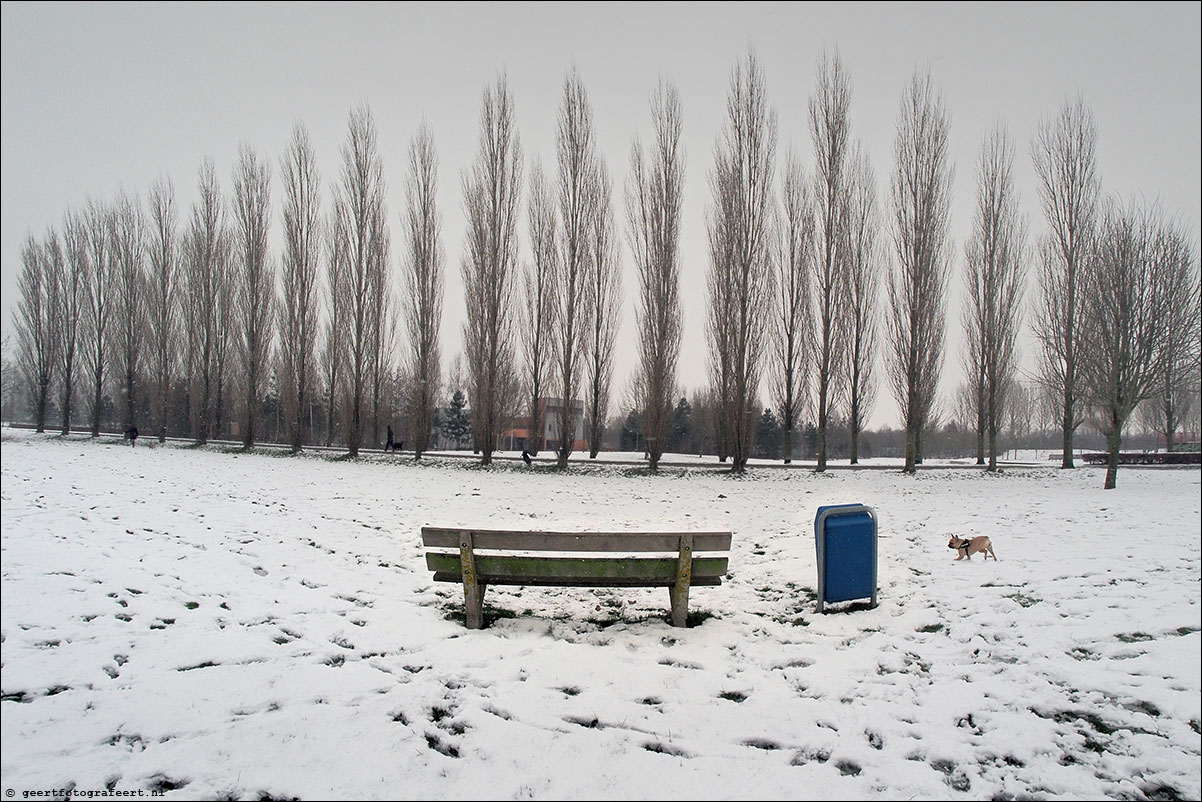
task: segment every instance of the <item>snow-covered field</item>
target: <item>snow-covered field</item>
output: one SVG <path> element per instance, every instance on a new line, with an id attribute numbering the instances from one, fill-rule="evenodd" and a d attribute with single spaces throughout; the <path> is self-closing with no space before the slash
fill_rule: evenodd
<path id="1" fill-rule="evenodd" d="M 9 799 L 35 791 L 155 791 L 170 799 L 637 799 L 1144 799 L 1198 799 L 1202 791 L 1200 470 L 1122 468 L 1116 491 L 1103 491 L 1099 468 L 1014 467 L 998 477 L 964 469 L 930 470 L 908 477 L 893 471 L 752 470 L 744 479 L 707 468 L 673 468 L 651 477 L 635 466 L 579 464 L 566 474 L 507 461 L 487 470 L 467 460 L 301 456 L 64 438 L 6 431 L 2 448 L 2 783 Z M 422 524 L 566 530 L 732 530 L 730 572 L 722 587 L 693 589 L 691 629 L 669 627 L 665 589 L 489 588 L 484 631 L 465 630 L 461 588 L 431 581 L 419 540 Z M 879 515 L 879 606 L 833 605 L 831 615 L 816 614 L 813 520 L 819 504 L 872 504 Z M 953 562 L 951 534 L 990 536 L 1000 561 Z"/>

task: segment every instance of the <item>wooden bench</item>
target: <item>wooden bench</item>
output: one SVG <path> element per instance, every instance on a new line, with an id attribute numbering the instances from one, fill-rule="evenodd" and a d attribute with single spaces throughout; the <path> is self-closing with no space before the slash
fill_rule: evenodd
<path id="1" fill-rule="evenodd" d="M 657 533 L 580 533 L 446 528 L 422 527 L 422 545 L 433 550 L 426 553 L 427 567 L 434 572 L 434 580 L 463 583 L 468 629 L 483 628 L 483 598 L 488 585 L 587 587 L 667 587 L 670 593 L 672 626 L 685 627 L 690 586 L 718 586 L 727 570 L 731 532 Z M 719 553 L 712 556 L 695 557 L 694 552 Z M 659 556 L 636 556 L 660 551 Z"/>

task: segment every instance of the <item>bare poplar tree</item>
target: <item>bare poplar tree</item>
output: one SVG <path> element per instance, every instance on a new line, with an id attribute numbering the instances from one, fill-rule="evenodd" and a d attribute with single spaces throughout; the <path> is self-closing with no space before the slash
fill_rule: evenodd
<path id="1" fill-rule="evenodd" d="M 206 157 L 199 170 L 197 193 L 185 242 L 186 281 L 185 322 L 188 330 L 190 375 L 195 388 L 188 391 L 193 405 L 194 431 L 197 444 L 205 444 L 213 433 L 214 419 L 214 400 L 218 383 L 217 356 L 221 339 L 221 312 L 227 279 L 225 275 L 227 242 L 224 227 L 224 205 L 213 162 Z"/>
<path id="2" fill-rule="evenodd" d="M 951 412 L 951 421 L 959 427 L 967 431 L 972 428 L 978 413 L 977 392 L 976 382 L 971 380 L 960 384 L 957 388 L 952 398 L 953 408 Z"/>
<path id="3" fill-rule="evenodd" d="M 1038 190 L 1048 229 L 1040 243 L 1041 264 L 1040 281 L 1042 296 L 1035 326 L 1042 353 L 1042 379 L 1062 394 L 1063 468 L 1074 468 L 1072 443 L 1075 431 L 1084 418 L 1078 401 L 1081 378 L 1078 371 L 1078 353 L 1082 346 L 1082 334 L 1079 321 L 1083 311 L 1082 264 L 1090 248 L 1099 191 L 1095 152 L 1097 133 L 1092 113 L 1079 96 L 1065 102 L 1056 117 L 1040 121 L 1031 143 L 1031 156 L 1038 178 Z"/>
<path id="4" fill-rule="evenodd" d="M 29 390 L 37 432 L 44 432 L 51 398 L 52 386 L 58 367 L 58 333 L 55 326 L 57 293 L 53 251 L 57 242 L 57 235 L 52 231 L 47 234 L 45 243 L 40 243 L 29 233 L 21 250 L 22 268 L 18 276 L 19 302 L 14 314 L 13 322 L 17 340 L 17 364 Z M 57 257 L 62 261 L 61 247 Z"/>
<path id="5" fill-rule="evenodd" d="M 1197 311 L 1175 294 L 1183 279 L 1196 275 L 1198 257 L 1187 235 L 1175 224 L 1165 220 L 1159 207 L 1144 208 L 1133 203 L 1125 209 L 1109 203 L 1101 217 L 1095 249 L 1085 266 L 1084 347 L 1080 353 L 1085 393 L 1102 418 L 1100 427 L 1107 438 L 1109 457 L 1104 489 L 1115 488 L 1123 429 L 1130 414 L 1141 401 L 1154 397 L 1165 361 L 1191 332 L 1183 319 Z"/>
<path id="6" fill-rule="evenodd" d="M 712 391 L 714 438 L 719 461 L 724 462 L 730 456 L 734 437 L 730 427 L 735 416 L 732 411 L 734 400 L 733 363 L 736 321 L 730 321 L 730 310 L 736 297 L 733 236 L 734 227 L 733 214 L 732 182 L 725 180 L 719 170 L 724 168 L 717 163 L 709 178 L 709 182 L 714 201 L 707 227 L 710 263 L 707 279 L 708 304 L 706 320 L 706 329 L 710 345 L 709 369 Z"/>
<path id="7" fill-rule="evenodd" d="M 349 296 L 350 283 L 348 258 L 349 246 L 346 222 L 339 210 L 343 202 L 338 198 L 340 190 L 336 187 L 333 192 L 334 200 L 328 228 L 326 286 L 326 312 L 324 320 L 322 350 L 322 374 L 326 413 L 326 447 L 331 446 L 339 414 L 345 419 L 346 376 L 348 355 L 349 329 L 348 320 L 351 304 Z"/>
<path id="8" fill-rule="evenodd" d="M 986 333 L 983 320 L 985 307 L 988 301 L 983 294 L 983 288 L 980 284 L 979 265 L 975 271 L 971 258 L 971 250 L 974 246 L 974 240 L 965 242 L 969 302 L 963 314 L 965 332 L 967 336 L 964 357 L 964 364 L 969 380 L 964 386 L 965 398 L 971 403 L 972 425 L 976 435 L 976 465 L 985 465 L 986 437 L 987 424 L 986 419 L 987 402 L 985 361 Z"/>
<path id="9" fill-rule="evenodd" d="M 350 112 L 347 138 L 342 147 L 341 187 L 335 201 L 335 208 L 345 230 L 347 298 L 347 379 L 350 393 L 349 398 L 348 451 L 357 458 L 363 437 L 364 409 L 373 375 L 379 376 L 380 317 L 385 300 L 379 296 L 385 287 L 380 274 L 387 268 L 387 237 L 384 229 L 384 190 L 381 159 L 378 152 L 376 131 L 369 107 L 364 102 Z"/>
<path id="10" fill-rule="evenodd" d="M 626 188 L 627 234 L 638 277 L 636 328 L 638 332 L 639 373 L 637 405 L 641 411 L 642 431 L 648 446 L 649 468 L 656 471 L 669 433 L 677 383 L 677 373 L 682 333 L 682 314 L 680 298 L 680 218 L 683 193 L 684 155 L 681 145 L 682 118 L 680 100 L 674 84 L 661 83 L 651 97 L 653 141 L 646 155 L 637 137 L 631 147 L 630 172 Z"/>
<path id="11" fill-rule="evenodd" d="M 557 311 L 553 335 L 556 382 L 561 400 L 558 417 L 559 444 L 557 454 L 558 468 L 566 469 L 573 445 L 576 428 L 575 402 L 580 394 L 580 385 L 587 351 L 592 309 L 587 300 L 594 255 L 590 246 L 590 222 L 595 213 L 597 198 L 597 172 L 596 138 L 590 105 L 578 73 L 573 69 L 565 79 L 563 97 L 558 116 L 556 143 L 558 166 L 558 190 L 560 255 L 555 292 Z"/>
<path id="12" fill-rule="evenodd" d="M 4 420 L 10 420 L 14 417 L 18 386 L 21 382 L 17 362 L 17 358 L 12 349 L 13 334 L 5 332 L 0 339 L 0 417 Z"/>
<path id="13" fill-rule="evenodd" d="M 138 199 L 122 192 L 114 207 L 111 222 L 110 245 L 115 268 L 114 279 L 115 368 L 121 383 L 124 411 L 124 428 L 135 426 L 140 400 L 139 396 L 144 342 L 147 334 L 146 307 L 147 279 L 145 259 L 145 221 Z"/>
<path id="14" fill-rule="evenodd" d="M 215 264 L 216 280 L 215 336 L 213 371 L 215 392 L 212 418 L 214 435 L 221 439 L 227 428 L 226 409 L 228 389 L 233 379 L 230 361 L 236 357 L 236 341 L 238 330 L 234 261 L 236 257 L 234 235 L 228 227 L 221 231 L 221 248 L 216 252 L 217 260 Z"/>
<path id="15" fill-rule="evenodd" d="M 91 436 L 99 437 L 109 354 L 113 312 L 114 261 L 111 246 L 111 210 L 99 202 L 90 199 L 86 209 L 89 256 L 84 320 L 85 324 L 84 362 L 90 384 L 89 414 L 91 421 Z"/>
<path id="16" fill-rule="evenodd" d="M 270 164 L 247 146 L 242 145 L 233 176 L 233 196 L 236 254 L 233 260 L 237 278 L 235 288 L 238 340 L 245 394 L 244 422 L 242 434 L 243 446 L 249 449 L 255 445 L 273 336 L 275 273 L 269 250 L 271 208 L 270 197 Z"/>
<path id="17" fill-rule="evenodd" d="M 965 245 L 965 260 L 971 301 L 966 311 L 966 329 L 976 359 L 972 360 L 979 436 L 988 435 L 989 471 L 997 471 L 997 438 L 1005 405 L 1004 395 L 1015 374 L 1017 359 L 1017 338 L 1021 324 L 1022 295 L 1026 280 L 1025 244 L 1026 226 L 1019 213 L 1013 175 L 1014 150 L 1005 127 L 1000 123 L 985 136 L 977 171 L 978 190 L 973 233 Z"/>
<path id="18" fill-rule="evenodd" d="M 1036 388 L 1021 381 L 1016 377 L 1005 394 L 1005 417 L 1010 438 L 1015 447 L 1020 447 L 1028 441 L 1034 426 L 1033 422 L 1036 417 L 1039 404 L 1036 395 Z"/>
<path id="19" fill-rule="evenodd" d="M 83 324 L 81 320 L 85 308 L 89 262 L 89 244 L 86 218 L 81 214 L 69 211 L 65 216 L 63 227 L 63 247 L 65 260 L 63 280 L 59 287 L 58 328 L 60 335 L 60 355 L 61 385 L 60 406 L 62 418 L 61 433 L 65 435 L 70 434 L 74 405 L 77 358 L 81 357 L 83 334 Z"/>
<path id="20" fill-rule="evenodd" d="M 537 161 L 532 169 L 528 205 L 528 223 L 532 259 L 524 275 L 525 299 L 523 306 L 521 340 L 530 423 L 527 450 L 534 456 L 545 446 L 545 425 L 541 400 L 544 396 L 550 379 L 552 339 L 557 325 L 557 311 L 555 289 L 557 285 L 559 260 L 558 223 L 555 202 L 545 181 L 541 166 Z"/>
<path id="21" fill-rule="evenodd" d="M 1161 370 L 1156 381 L 1156 397 L 1149 402 L 1150 416 L 1154 422 L 1151 428 L 1162 434 L 1168 451 L 1174 450 L 1176 432 L 1197 408 L 1199 381 L 1202 374 L 1202 284 L 1199 279 L 1198 262 L 1194 259 L 1181 259 L 1169 278 L 1174 284 L 1172 291 L 1180 312 L 1160 322 L 1163 327 L 1177 326 L 1176 336 L 1168 338 Z"/>
<path id="22" fill-rule="evenodd" d="M 197 402 L 201 371 L 199 363 L 200 345 L 203 333 L 202 320 L 192 295 L 193 247 L 189 222 L 181 229 L 179 243 L 179 282 L 178 305 L 181 352 L 179 362 L 179 387 L 182 391 L 182 429 L 186 436 L 196 439 L 199 415 Z"/>
<path id="23" fill-rule="evenodd" d="M 616 229 L 611 202 L 612 191 L 608 171 L 599 158 L 595 175 L 594 200 L 588 233 L 592 267 L 585 292 L 590 328 L 586 337 L 586 434 L 589 444 L 590 458 L 595 458 L 601 449 L 605 425 L 608 421 L 614 365 L 614 347 L 620 321 L 620 308 L 622 291 Z"/>
<path id="24" fill-rule="evenodd" d="M 371 265 L 370 345 L 368 363 L 372 410 L 372 442 L 377 448 L 381 442 L 380 427 L 383 412 L 382 407 L 386 385 L 393 374 L 392 355 L 394 351 L 397 324 L 392 282 L 390 235 L 386 220 L 384 207 L 382 202 L 372 223 L 369 254 Z"/>
<path id="25" fill-rule="evenodd" d="M 164 442 L 167 434 L 170 390 L 177 363 L 181 306 L 177 294 L 181 280 L 180 249 L 174 187 L 168 178 L 153 184 L 148 199 L 150 212 L 148 254 L 149 267 L 146 300 L 150 356 L 150 384 L 152 399 L 152 415 L 156 425 L 159 442 Z"/>
<path id="26" fill-rule="evenodd" d="M 773 345 L 771 374 L 773 402 L 779 417 L 784 436 L 783 461 L 791 464 L 794 447 L 794 434 L 805 412 L 808 388 L 807 373 L 812 355 L 809 281 L 814 258 L 815 236 L 814 216 L 803 170 L 795 155 L 789 154 L 781 184 L 781 202 L 777 227 L 777 250 L 775 261 L 777 293 L 772 322 Z"/>
<path id="27" fill-rule="evenodd" d="M 815 376 L 817 401 L 818 471 L 825 470 L 827 463 L 827 427 L 832 410 L 837 406 L 842 382 L 841 370 L 844 365 L 846 311 L 842 304 L 847 260 L 840 250 L 840 244 L 846 240 L 844 216 L 848 202 L 848 156 L 850 145 L 850 85 L 837 52 L 823 55 L 818 67 L 816 94 L 809 101 L 809 125 L 815 153 L 813 204 L 816 217 L 816 257 L 814 261 Z"/>
<path id="28" fill-rule="evenodd" d="M 306 413 L 315 395 L 316 349 L 318 325 L 318 270 L 321 251 L 320 180 L 314 152 L 307 128 L 299 122 L 294 128 L 289 145 L 281 160 L 284 200 L 282 212 L 284 239 L 279 307 L 280 311 L 281 399 L 285 417 L 285 429 L 293 453 L 299 452 L 306 441 Z"/>
<path id="29" fill-rule="evenodd" d="M 417 460 L 429 447 L 441 384 L 441 347 L 439 334 L 442 316 L 444 293 L 444 256 L 441 241 L 441 218 L 437 208 L 438 161 L 433 138 L 429 128 L 423 123 L 410 145 L 405 225 L 406 239 L 406 255 L 404 279 L 404 312 L 410 348 L 407 371 L 412 380 L 406 406 L 410 435 Z"/>
<path id="30" fill-rule="evenodd" d="M 878 346 L 877 326 L 879 289 L 881 269 L 881 253 L 878 235 L 881 223 L 876 197 L 876 179 L 868 158 L 857 143 L 849 158 L 847 200 L 843 230 L 845 239 L 842 247 L 846 260 L 844 274 L 845 288 L 847 344 L 846 351 L 848 407 L 847 421 L 850 437 L 850 464 L 858 464 L 860 436 L 865 429 L 875 401 L 876 391 L 874 368 Z"/>
<path id="31" fill-rule="evenodd" d="M 892 388 L 902 414 L 906 436 L 905 472 L 912 472 L 921 460 L 922 432 L 930 423 L 934 407 L 944 345 L 949 255 L 948 231 L 953 170 L 947 152 L 949 120 L 941 97 L 936 96 L 929 74 L 915 72 L 903 92 L 894 146 L 895 164 L 891 192 L 894 220 L 893 236 L 896 259 L 889 287 L 889 371 Z"/>
<path id="32" fill-rule="evenodd" d="M 476 448 L 480 451 L 483 464 L 489 465 L 515 401 L 516 383 L 513 379 L 514 323 L 510 313 L 517 279 L 517 230 L 521 184 L 521 148 L 514 121 L 514 104 L 504 73 L 484 92 L 481 111 L 479 149 L 474 165 L 461 177 L 467 225 L 462 271 L 467 315 L 464 332 L 470 402 Z"/>
<path id="33" fill-rule="evenodd" d="M 715 389 L 726 402 L 724 409 L 733 471 L 742 472 L 751 453 L 759 408 L 759 387 L 773 287 L 772 251 L 773 229 L 773 176 L 777 126 L 775 112 L 768 108 L 764 75 L 754 52 L 749 52 L 745 62 L 739 62 L 733 70 L 727 104 L 728 123 L 716 146 L 715 164 L 710 177 L 715 199 L 709 222 L 712 240 L 720 241 L 716 260 L 712 259 L 708 284 L 710 290 L 711 364 L 725 365 L 725 381 Z"/>

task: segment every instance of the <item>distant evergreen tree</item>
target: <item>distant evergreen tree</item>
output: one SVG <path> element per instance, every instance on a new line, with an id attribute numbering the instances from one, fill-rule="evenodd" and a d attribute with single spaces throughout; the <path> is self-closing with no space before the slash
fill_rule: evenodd
<path id="1" fill-rule="evenodd" d="M 693 426 L 692 417 L 692 408 L 687 398 L 682 396 L 674 409 L 669 431 L 669 435 L 665 450 L 674 453 L 684 453 L 691 436 Z"/>
<path id="2" fill-rule="evenodd" d="M 783 438 L 783 431 L 780 424 L 771 408 L 765 408 L 756 428 L 756 446 L 753 452 L 755 456 L 766 459 L 779 459 Z"/>
<path id="3" fill-rule="evenodd" d="M 806 457 L 811 459 L 815 457 L 818 447 L 818 434 L 817 427 L 811 422 L 806 425 L 804 431 L 804 439 L 806 451 Z"/>
<path id="4" fill-rule="evenodd" d="M 462 447 L 464 441 L 469 438 L 471 431 L 471 423 L 469 415 L 465 409 L 467 404 L 466 399 L 462 390 L 456 390 L 452 397 L 450 407 L 441 423 L 441 430 L 444 435 L 454 441 L 456 447 Z"/>
<path id="5" fill-rule="evenodd" d="M 630 410 L 622 427 L 619 438 L 619 450 L 624 451 L 636 451 L 640 450 L 640 442 L 641 422 L 640 417 L 634 409 Z"/>

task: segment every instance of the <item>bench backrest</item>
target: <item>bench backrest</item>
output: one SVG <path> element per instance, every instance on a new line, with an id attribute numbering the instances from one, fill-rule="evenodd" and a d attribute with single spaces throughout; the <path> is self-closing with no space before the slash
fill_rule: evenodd
<path id="1" fill-rule="evenodd" d="M 681 533 L 619 532 L 611 533 L 589 532 L 563 532 L 475 529 L 465 529 L 425 526 L 422 530 L 423 546 L 459 549 L 463 533 L 471 534 L 474 549 L 582 552 L 675 552 L 679 549 L 682 535 L 691 535 L 693 551 L 729 551 L 732 536 L 730 532 L 695 532 Z"/>
<path id="2" fill-rule="evenodd" d="M 487 584 L 667 586 L 676 583 L 682 555 L 688 554 L 692 585 L 718 585 L 728 566 L 727 555 L 696 557 L 695 552 L 729 552 L 731 532 L 560 532 L 422 527 L 423 546 L 441 550 L 426 553 L 427 566 L 439 581 L 458 581 L 462 568 L 461 556 L 465 549 L 470 552 L 479 581 Z M 574 556 L 544 556 L 546 552 L 570 553 Z M 660 557 L 632 556 L 660 552 Z"/>

